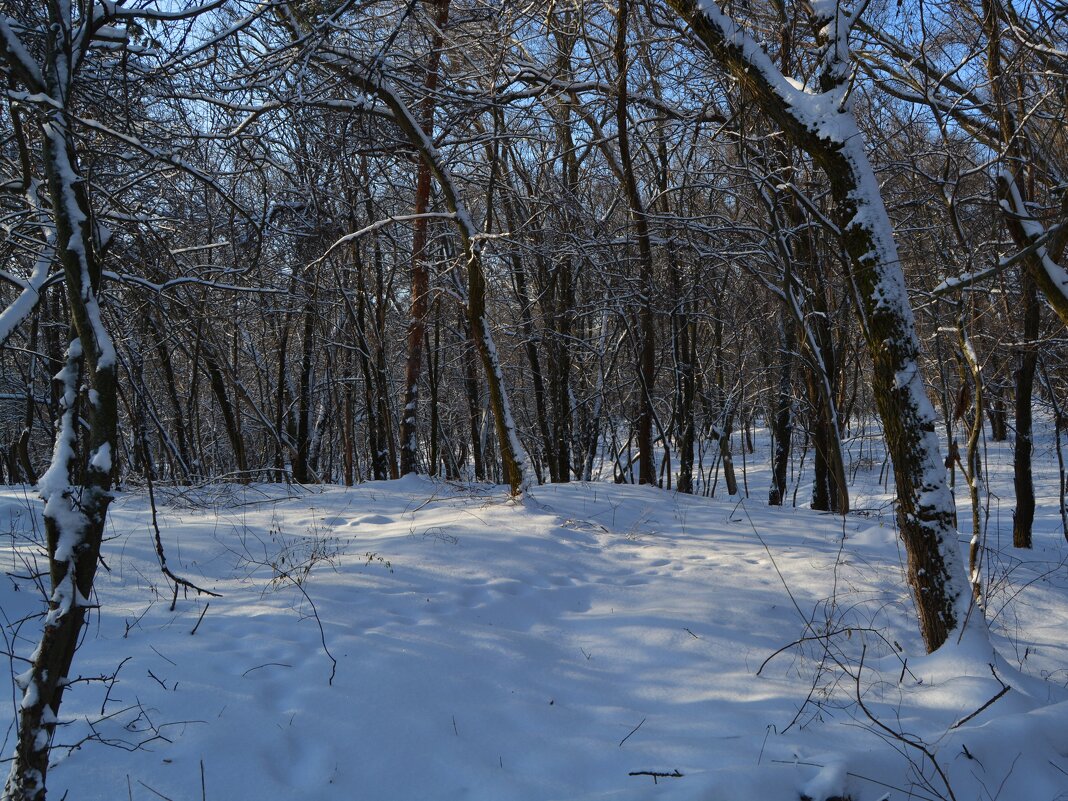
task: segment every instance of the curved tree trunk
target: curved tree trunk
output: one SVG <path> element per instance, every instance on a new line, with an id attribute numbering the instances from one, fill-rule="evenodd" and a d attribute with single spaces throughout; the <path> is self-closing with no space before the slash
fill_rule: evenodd
<path id="1" fill-rule="evenodd" d="M 52 463 L 38 485 L 45 503 L 44 515 L 51 591 L 41 639 L 33 655 L 31 668 L 17 680 L 24 693 L 20 706 L 16 752 L 4 790 L 4 801 L 37 801 L 44 798 L 49 751 L 67 681 L 92 592 L 111 492 L 113 459 L 117 454 L 117 361 L 113 343 L 101 320 L 99 299 L 102 269 L 86 186 L 80 177 L 67 113 L 51 106 L 40 118 L 47 183 L 56 230 L 56 250 L 63 269 L 74 333 L 67 350 L 66 362 L 58 377 L 62 409 Z M 49 97 L 68 97 L 70 76 L 54 60 L 47 75 Z M 71 21 L 52 13 L 53 56 L 71 45 L 60 36 Z M 87 454 L 84 463 L 77 457 L 80 421 L 85 422 Z M 89 390 L 84 404 L 78 402 L 83 380 Z"/>
<path id="2" fill-rule="evenodd" d="M 512 414 L 502 368 L 487 313 L 487 293 L 480 234 L 452 176 L 427 132 L 395 89 L 381 73 L 369 74 L 356 55 L 342 48 L 324 46 L 317 55 L 320 64 L 341 74 L 355 86 L 381 100 L 390 111 L 393 121 L 417 151 L 439 186 L 446 206 L 452 214 L 462 241 L 467 271 L 466 314 L 482 362 L 507 481 L 513 494 L 519 495 L 538 481 L 528 455 L 520 440 Z M 302 26 L 290 13 L 286 18 L 296 36 L 301 34 Z"/>
<path id="3" fill-rule="evenodd" d="M 764 112 L 777 122 L 790 142 L 807 152 L 823 170 L 830 184 L 834 220 L 839 227 L 862 328 L 873 362 L 873 388 L 895 472 L 898 526 L 908 558 L 908 577 L 918 614 L 920 630 L 928 650 L 938 649 L 966 620 L 969 596 L 953 523 L 953 501 L 947 487 L 935 429 L 935 413 L 928 400 L 919 367 L 920 346 L 888 215 L 864 148 L 864 140 L 843 100 L 849 73 L 847 37 L 852 20 L 843 13 L 836 19 L 813 18 L 813 28 L 835 39 L 821 42 L 824 64 L 818 92 L 800 88 L 786 80 L 755 41 L 712 3 L 695 0 L 669 0 L 716 60 L 729 70 Z"/>

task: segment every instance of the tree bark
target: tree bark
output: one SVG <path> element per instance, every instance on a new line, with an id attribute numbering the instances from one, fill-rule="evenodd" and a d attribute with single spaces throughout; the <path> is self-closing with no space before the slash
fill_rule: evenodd
<path id="1" fill-rule="evenodd" d="M 56 234 L 56 253 L 62 265 L 74 333 L 60 377 L 61 414 L 52 463 L 38 485 L 45 503 L 44 516 L 51 591 L 41 639 L 33 656 L 30 670 L 18 678 L 24 694 L 20 705 L 16 751 L 2 796 L 7 801 L 43 801 L 49 752 L 68 676 L 92 592 L 111 492 L 113 460 L 118 455 L 117 360 L 112 339 L 102 323 L 99 302 L 102 274 L 96 231 L 85 182 L 81 178 L 66 105 L 39 111 L 46 179 Z M 46 85 L 37 88 L 67 103 L 72 76 L 62 66 L 71 63 L 70 19 L 60 13 L 58 4 L 49 4 L 49 28 L 45 71 Z M 77 453 L 79 417 L 85 422 L 87 454 L 84 468 L 78 469 Z M 78 403 L 82 377 L 90 390 L 84 405 Z"/>
<path id="2" fill-rule="evenodd" d="M 480 388 L 475 365 L 474 354 L 477 348 L 466 320 L 461 317 L 459 329 L 467 333 L 467 338 L 464 344 L 464 385 L 468 408 L 468 419 L 475 480 L 480 481 L 486 480 L 486 475 L 481 438 L 481 417 L 483 408 L 480 396 Z"/>
<path id="3" fill-rule="evenodd" d="M 400 471 L 402 475 L 418 471 L 418 435 L 417 416 L 429 291 L 429 274 L 426 251 L 429 219 L 419 216 L 429 211 L 431 195 L 431 168 L 425 159 L 420 160 L 417 173 L 414 214 L 418 217 L 413 223 L 412 237 L 411 288 L 411 306 L 407 342 L 408 353 L 405 372 L 404 404 L 400 428 Z M 440 32 L 448 21 L 449 0 L 431 0 L 435 9 L 434 24 L 423 89 L 425 93 L 420 106 L 420 123 L 424 132 L 432 138 L 433 133 L 435 102 L 443 40 Z"/>
<path id="4" fill-rule="evenodd" d="M 243 474 L 247 473 L 248 467 L 244 441 L 239 429 L 234 407 L 227 394 L 225 381 L 219 364 L 212 346 L 204 343 L 202 353 L 204 368 L 207 372 L 211 388 L 219 405 L 222 416 L 225 430 L 233 452 L 237 470 Z M 279 389 L 280 393 L 284 392 L 284 374 L 279 379 L 281 385 Z M 279 431 L 279 436 L 284 439 L 283 431 Z"/>
<path id="5" fill-rule="evenodd" d="M 297 405 L 297 421 L 293 465 L 293 476 L 295 481 L 302 484 L 310 483 L 314 478 L 310 463 L 312 439 L 312 429 L 311 410 L 314 375 L 314 343 L 317 313 L 313 278 L 311 284 L 312 290 L 303 308 L 304 325 L 301 346 L 301 358 Z"/>
<path id="6" fill-rule="evenodd" d="M 1032 472 L 1033 436 L 1032 411 L 1032 395 L 1038 359 L 1037 341 L 1039 333 L 1040 308 L 1035 284 L 1026 274 L 1023 278 L 1024 306 L 1022 332 L 1023 343 L 1016 372 L 1015 403 L 1014 482 L 1016 504 L 1013 519 L 1013 546 L 1019 548 L 1032 548 L 1032 529 L 1036 505 Z"/>
<path id="7" fill-rule="evenodd" d="M 797 87 L 782 76 L 761 48 L 716 6 L 694 0 L 669 0 L 716 60 L 725 66 L 793 144 L 807 152 L 823 170 L 830 184 L 834 220 L 839 227 L 862 328 L 873 362 L 873 388 L 895 474 L 898 524 L 908 559 L 908 578 L 916 606 L 921 633 L 929 652 L 939 648 L 965 620 L 969 601 L 953 523 L 953 505 L 935 432 L 935 414 L 928 401 L 919 368 L 920 346 L 891 227 L 860 133 L 851 114 L 842 104 L 844 84 L 848 78 L 848 25 L 831 25 L 833 19 L 813 18 L 813 29 L 842 37 L 830 42 L 822 41 L 824 66 L 818 94 Z"/>
<path id="8" fill-rule="evenodd" d="M 779 331 L 779 376 L 775 399 L 775 407 L 772 425 L 773 440 L 772 471 L 772 482 L 769 491 L 769 505 L 778 506 L 784 505 L 786 497 L 787 476 L 793 433 L 793 417 L 792 370 L 797 346 L 794 322 L 789 314 L 784 313 L 780 316 Z"/>
<path id="9" fill-rule="evenodd" d="M 629 0 L 620 0 L 617 18 L 617 31 L 614 50 L 618 78 L 617 89 L 616 122 L 621 173 L 637 241 L 639 256 L 639 299 L 637 355 L 638 359 L 638 389 L 637 442 L 639 453 L 639 484 L 655 484 L 655 455 L 653 451 L 653 395 L 655 375 L 655 323 L 652 302 L 654 287 L 654 261 L 647 216 L 638 186 L 629 145 L 629 132 L 627 76 L 628 62 L 626 41 Z"/>

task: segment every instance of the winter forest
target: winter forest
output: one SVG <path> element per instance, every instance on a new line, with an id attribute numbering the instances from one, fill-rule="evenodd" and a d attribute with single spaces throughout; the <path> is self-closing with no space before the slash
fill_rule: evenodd
<path id="1" fill-rule="evenodd" d="M 0 549 L 3 652 L 10 666 L 10 698 L 0 715 L 5 801 L 109 799 L 602 799 L 714 801 L 1063 801 L 1068 798 L 1068 472 L 1068 7 L 1057 0 L 612 0 L 1 0 L 0 10 Z"/>

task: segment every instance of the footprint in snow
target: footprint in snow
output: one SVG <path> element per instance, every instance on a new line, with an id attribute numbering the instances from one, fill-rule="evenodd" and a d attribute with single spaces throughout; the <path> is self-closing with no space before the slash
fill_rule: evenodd
<path id="1" fill-rule="evenodd" d="M 505 579 L 491 582 L 486 586 L 490 590 L 504 595 L 516 597 L 525 594 L 531 589 L 528 585 L 521 581 Z"/>
<path id="2" fill-rule="evenodd" d="M 303 792 L 301 797 L 310 797 L 304 794 L 317 787 L 328 787 L 338 770 L 338 760 L 324 738 L 313 736 L 304 730 L 303 719 L 298 715 L 289 719 L 280 719 L 277 724 L 284 733 L 277 743 L 267 748 L 262 755 L 266 763 L 266 772 L 280 784 L 290 788 L 300 788 Z"/>
<path id="3" fill-rule="evenodd" d="M 394 519 L 384 515 L 377 515 L 377 514 L 361 518 L 351 521 L 350 526 L 371 525 L 386 525 L 394 523 Z"/>

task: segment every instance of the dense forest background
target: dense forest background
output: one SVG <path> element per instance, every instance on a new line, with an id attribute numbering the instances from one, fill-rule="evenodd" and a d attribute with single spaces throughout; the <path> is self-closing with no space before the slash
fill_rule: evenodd
<path id="1" fill-rule="evenodd" d="M 676 14 L 657 4 L 637 4 L 625 40 L 618 42 L 614 9 L 598 4 L 350 3 L 216 4 L 196 15 L 119 13 L 89 40 L 66 109 L 102 269 L 101 310 L 118 352 L 120 436 L 115 468 L 123 476 L 190 482 L 216 478 L 351 482 L 409 471 L 503 481 L 482 368 L 465 310 L 471 279 L 463 235 L 474 239 L 516 428 L 542 482 L 588 478 L 602 459 L 618 481 L 636 479 L 644 416 L 656 449 L 646 480 L 708 493 L 715 462 L 737 458 L 738 438 L 755 425 L 773 425 L 784 447 L 808 448 L 818 463 L 815 508 L 836 508 L 836 440 L 873 416 L 870 371 L 822 176 L 697 45 Z M 1063 323 L 1039 300 L 1001 205 L 996 181 L 1001 161 L 1016 155 L 1027 210 L 1063 241 L 1065 46 L 1053 5 L 1005 6 L 998 64 L 982 11 L 972 4 L 872 5 L 855 32 L 850 97 L 891 215 L 924 349 L 923 373 L 951 440 L 966 441 L 974 397 L 996 440 L 1028 427 L 1031 391 L 1049 415 L 1064 396 Z M 59 276 L 35 272 L 52 235 L 34 99 L 11 89 L 3 118 L 4 291 L 10 302 L 32 284 L 43 296 L 3 349 L 4 480 L 33 481 L 49 465 L 62 394 L 52 379 L 62 368 L 71 323 Z M 769 5 L 740 11 L 783 70 L 804 77 L 817 69 L 819 52 L 800 7 Z M 419 123 L 464 207 L 455 211 L 377 87 L 382 85 Z M 26 40 L 45 23 L 46 6 L 28 2 L 18 9 Z M 999 139 L 1002 114 L 1015 124 L 1008 145 Z M 455 218 L 467 213 L 470 232 L 459 232 Z"/>

